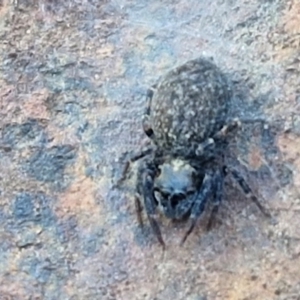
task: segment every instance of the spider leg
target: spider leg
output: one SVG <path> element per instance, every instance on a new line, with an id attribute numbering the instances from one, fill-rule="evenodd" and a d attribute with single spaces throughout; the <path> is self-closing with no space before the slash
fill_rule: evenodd
<path id="1" fill-rule="evenodd" d="M 144 132 L 148 137 L 153 139 L 154 135 L 153 128 L 152 130 L 151 124 L 149 119 L 151 110 L 151 104 L 154 93 L 156 86 L 152 86 L 151 88 L 147 90 L 146 100 L 147 102 L 146 108 L 144 114 L 142 123 Z"/>
<path id="2" fill-rule="evenodd" d="M 141 227 L 143 226 L 143 222 L 141 212 L 142 214 L 142 207 L 139 195 L 137 195 L 139 194 L 135 195 L 135 208 L 137 216 L 138 222 Z"/>
<path id="3" fill-rule="evenodd" d="M 182 246 L 194 228 L 198 219 L 203 212 L 207 201 L 213 192 L 213 188 L 214 176 L 212 176 L 208 174 L 206 174 L 203 180 L 201 187 L 199 191 L 195 196 L 196 197 L 192 208 L 190 217 L 191 221 L 190 227 L 189 228 L 181 241 L 180 245 Z"/>
<path id="4" fill-rule="evenodd" d="M 193 204 L 194 200 L 194 195 L 189 195 L 185 200 L 178 203 L 175 210 L 175 214 L 173 218 L 174 219 L 180 220 L 184 218 L 190 210 Z"/>
<path id="5" fill-rule="evenodd" d="M 207 139 L 207 140 L 197 146 L 196 152 L 195 152 L 197 156 L 202 156 L 207 151 L 208 147 L 214 147 L 215 142 L 214 139 L 210 138 Z"/>
<path id="6" fill-rule="evenodd" d="M 239 173 L 239 172 L 231 168 L 229 170 L 235 180 L 239 185 L 243 191 L 246 195 L 246 197 L 253 201 L 262 213 L 267 217 L 271 217 L 270 213 L 268 212 L 264 206 L 260 203 L 258 199 L 253 193 L 251 189 L 245 180 Z"/>
<path id="7" fill-rule="evenodd" d="M 205 141 L 197 146 L 196 153 L 197 156 L 201 156 L 205 153 L 206 153 L 210 146 L 212 152 L 214 149 L 216 141 L 223 140 L 228 134 L 233 132 L 238 129 L 241 125 L 241 123 L 238 118 L 236 118 L 232 120 L 228 124 L 222 127 L 213 137 L 214 138 L 209 138 Z"/>
<path id="8" fill-rule="evenodd" d="M 164 249 L 165 249 L 165 244 L 163 239 L 161 233 L 159 226 L 156 220 L 156 205 L 157 207 L 153 194 L 153 178 L 150 173 L 151 172 L 145 171 L 143 175 L 142 182 L 142 192 L 144 199 L 144 203 L 148 219 L 150 223 L 151 227 L 155 234 L 158 240 Z"/>
<path id="9" fill-rule="evenodd" d="M 214 206 L 211 213 L 209 221 L 207 225 L 207 230 L 210 230 L 212 227 L 214 221 L 219 209 L 220 204 L 223 198 L 223 192 L 224 178 L 224 174 L 219 169 L 216 173 L 214 181 Z"/>
<path id="10" fill-rule="evenodd" d="M 150 115 L 152 99 L 155 91 L 157 90 L 157 84 L 152 85 L 147 91 L 146 96 L 147 105 L 145 110 L 145 114 L 148 115 Z"/>
<path id="11" fill-rule="evenodd" d="M 224 126 L 214 135 L 214 139 L 221 139 L 227 136 L 229 133 L 234 131 L 241 127 L 241 121 L 237 118 L 236 118 L 232 120 L 228 124 Z"/>
<path id="12" fill-rule="evenodd" d="M 145 133 L 149 138 L 153 139 L 154 133 L 149 120 L 152 99 L 154 92 L 156 88 L 156 85 L 154 85 L 149 89 L 148 89 L 146 97 L 147 99 L 147 105 L 145 110 L 143 119 L 142 123 L 143 129 Z M 130 154 L 130 156 L 127 160 L 124 166 L 121 177 L 117 182 L 116 186 L 118 186 L 125 180 L 130 164 L 148 155 L 152 152 L 152 150 L 149 146 L 148 148 L 140 150 L 139 152 L 134 154 Z"/>
<path id="13" fill-rule="evenodd" d="M 154 150 L 150 147 L 143 149 L 138 152 L 133 154 L 131 153 L 125 163 L 123 168 L 121 177 L 119 179 L 116 184 L 116 186 L 119 186 L 126 178 L 126 176 L 130 166 L 130 164 L 150 154 Z"/>

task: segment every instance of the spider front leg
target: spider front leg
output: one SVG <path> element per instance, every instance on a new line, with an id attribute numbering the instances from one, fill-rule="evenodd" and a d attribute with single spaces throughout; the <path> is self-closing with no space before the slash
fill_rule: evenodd
<path id="1" fill-rule="evenodd" d="M 144 198 L 144 204 L 147 215 L 150 225 L 160 244 L 162 245 L 163 249 L 165 249 L 165 244 L 163 239 L 161 233 L 156 217 L 157 217 L 156 212 L 157 204 L 154 198 L 153 190 L 154 184 L 154 173 L 146 164 L 139 173 L 140 178 L 138 178 L 137 189 L 139 193 Z M 140 208 L 140 204 L 136 202 L 136 207 L 138 211 Z M 141 218 L 138 214 L 138 219 L 141 220 Z M 137 197 L 136 200 L 137 202 Z"/>
<path id="2" fill-rule="evenodd" d="M 154 135 L 154 133 L 150 123 L 149 116 L 150 116 L 151 104 L 152 99 L 155 89 L 155 84 L 152 88 L 147 91 L 147 97 L 146 95 L 147 101 L 147 105 L 144 114 L 142 124 L 144 132 L 150 139 L 153 139 Z M 151 146 L 146 148 L 145 148 L 134 154 L 130 154 L 128 159 L 126 160 L 122 173 L 121 177 L 117 182 L 116 186 L 119 186 L 125 179 L 131 163 L 132 163 L 150 154 L 153 150 Z"/>
<path id="3" fill-rule="evenodd" d="M 136 161 L 137 161 L 152 153 L 153 150 L 151 146 L 150 147 L 143 149 L 133 154 L 134 153 L 129 154 L 129 158 L 126 159 L 122 172 L 122 174 L 118 181 L 117 180 L 116 186 L 119 186 L 126 178 L 130 165 Z"/>
<path id="4" fill-rule="evenodd" d="M 259 201 L 258 199 L 253 193 L 251 189 L 245 180 L 239 173 L 239 172 L 231 168 L 227 168 L 227 172 L 228 170 L 232 175 L 235 180 L 241 188 L 245 194 L 247 198 L 248 198 L 254 202 L 259 209 L 265 216 L 270 218 L 271 216 L 271 215 L 266 209 Z"/>
<path id="5" fill-rule="evenodd" d="M 135 197 L 135 208 L 137 216 L 138 222 L 141 227 L 143 227 L 142 212 L 142 207 L 140 199 L 140 195 L 138 194 L 136 194 Z"/>
<path id="6" fill-rule="evenodd" d="M 223 198 L 223 194 L 224 178 L 224 172 L 220 170 L 219 169 L 216 173 L 214 181 L 214 196 L 213 200 L 214 204 L 210 217 L 209 221 L 207 225 L 207 230 L 210 230 L 212 227 L 214 221 L 219 209 L 220 204 Z"/>
<path id="7" fill-rule="evenodd" d="M 191 223 L 189 228 L 181 241 L 180 245 L 182 246 L 194 228 L 198 219 L 203 212 L 205 208 L 205 206 L 208 200 L 213 193 L 213 183 L 215 180 L 215 176 L 209 175 L 211 174 L 206 174 L 201 185 L 199 192 L 195 194 L 195 198 L 194 205 L 192 206 L 190 218 L 191 219 Z"/>

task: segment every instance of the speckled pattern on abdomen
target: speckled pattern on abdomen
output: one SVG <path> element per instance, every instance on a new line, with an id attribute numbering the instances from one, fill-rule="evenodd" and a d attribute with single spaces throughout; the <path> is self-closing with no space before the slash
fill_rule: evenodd
<path id="1" fill-rule="evenodd" d="M 207 59 L 202 58 L 198 58 L 176 68 L 165 75 L 158 84 L 153 96 L 151 103 L 150 114 L 150 123 L 154 132 L 154 142 L 158 147 L 171 152 L 174 154 L 183 156 L 188 153 L 194 150 L 197 145 L 213 135 L 225 124 L 230 105 L 231 95 L 230 86 L 224 74 L 219 70 L 215 64 Z"/>

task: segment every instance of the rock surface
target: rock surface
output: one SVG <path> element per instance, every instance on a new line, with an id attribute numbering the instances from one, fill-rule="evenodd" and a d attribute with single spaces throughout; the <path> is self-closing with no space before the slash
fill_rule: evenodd
<path id="1" fill-rule="evenodd" d="M 300 138 L 299 134 L 300 68 L 300 1 L 221 0 L 213 1 L 135 1 L 131 0 L 111 1 L 40 0 L 15 1 L 1 0 L 0 5 L 0 209 L 0 299 L 183 299 L 200 300 L 300 299 L 300 244 L 299 223 L 300 201 Z M 233 80 L 236 87 L 236 113 L 247 118 L 265 117 L 273 124 L 269 128 L 252 124 L 243 129 L 236 141 L 233 151 L 239 158 L 241 171 L 248 167 L 249 182 L 274 215 L 271 223 L 228 182 L 227 197 L 220 208 L 218 224 L 209 232 L 204 231 L 205 215 L 183 248 L 178 245 L 185 227 L 161 221 L 167 249 L 164 254 L 146 222 L 143 231 L 138 227 L 134 208 L 132 180 L 121 191 L 113 188 L 113 181 L 120 173 L 120 158 L 125 152 L 142 146 L 144 139 L 141 123 L 147 88 L 173 66 L 200 55 L 212 57 Z"/>

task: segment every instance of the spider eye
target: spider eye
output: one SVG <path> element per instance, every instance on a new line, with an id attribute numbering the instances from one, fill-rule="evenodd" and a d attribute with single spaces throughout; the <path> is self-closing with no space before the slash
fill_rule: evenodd
<path id="1" fill-rule="evenodd" d="M 170 194 L 166 192 L 163 192 L 159 190 L 155 190 L 154 193 L 154 197 L 156 202 L 162 206 L 165 207 L 167 206 L 168 201 Z"/>
<path id="2" fill-rule="evenodd" d="M 195 192 L 195 190 L 193 189 L 189 190 L 186 192 L 187 197 L 188 196 L 190 196 L 194 194 Z"/>
<path id="3" fill-rule="evenodd" d="M 147 136 L 151 138 L 153 136 L 154 132 L 152 128 L 150 127 L 144 126 L 144 131 Z"/>
<path id="4" fill-rule="evenodd" d="M 154 191 L 155 199 L 156 197 L 158 201 L 168 200 L 170 196 L 170 193 L 165 191 L 162 191 L 158 189 L 155 189 Z"/>
<path id="5" fill-rule="evenodd" d="M 170 193 L 162 191 L 160 191 L 161 196 L 165 199 L 168 199 L 170 195 Z"/>
<path id="6" fill-rule="evenodd" d="M 161 175 L 161 171 L 162 172 L 160 167 L 158 166 L 156 170 L 156 172 L 155 176 L 158 177 Z"/>

